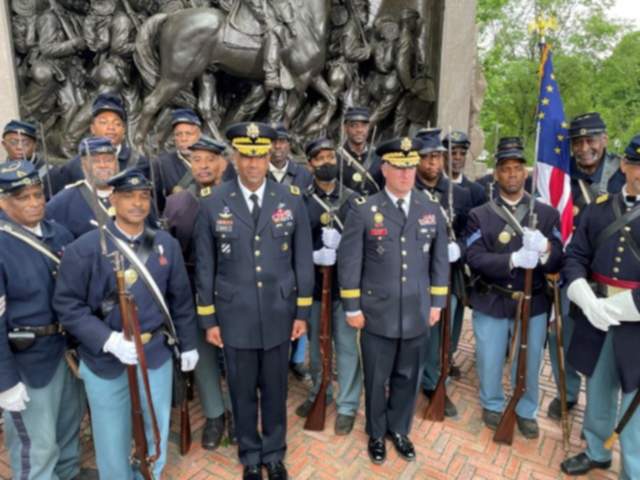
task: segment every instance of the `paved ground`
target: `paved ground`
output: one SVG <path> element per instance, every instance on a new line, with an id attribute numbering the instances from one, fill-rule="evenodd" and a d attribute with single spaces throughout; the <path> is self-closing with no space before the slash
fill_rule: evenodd
<path id="1" fill-rule="evenodd" d="M 565 478 L 560 472 L 559 464 L 564 457 L 560 425 L 546 418 L 546 409 L 555 392 L 547 359 L 542 372 L 542 404 L 539 417 L 541 436 L 537 441 L 526 441 L 517 431 L 513 446 L 500 446 L 492 442 L 491 433 L 481 422 L 481 410 L 478 400 L 478 383 L 475 375 L 473 337 L 468 321 L 456 360 L 463 373 L 462 379 L 451 383 L 449 392 L 459 411 L 458 417 L 438 424 L 423 420 L 421 415 L 426 403 L 422 395 L 419 401 L 411 437 L 417 448 L 417 462 L 408 463 L 399 458 L 388 442 L 388 461 L 382 466 L 372 466 L 365 451 L 367 438 L 364 432 L 364 407 L 361 406 L 353 433 L 346 437 L 333 436 L 334 409 L 330 408 L 325 433 L 311 433 L 303 430 L 303 421 L 294 414 L 295 407 L 304 399 L 307 386 L 291 379 L 288 403 L 289 418 L 287 466 L 294 479 L 347 479 L 351 480 L 394 479 L 449 479 L 470 480 L 523 479 L 541 480 Z M 194 444 L 188 456 L 179 457 L 175 443 L 171 444 L 170 456 L 164 479 L 192 480 L 241 478 L 242 470 L 236 459 L 236 447 L 226 446 L 214 452 L 203 451 L 199 445 L 200 433 L 204 422 L 199 406 L 194 404 L 191 410 Z M 584 409 L 584 393 L 571 418 L 571 454 L 578 452 L 583 448 L 580 432 Z M 85 427 L 83 437 L 83 479 L 97 478 L 89 431 Z M 607 472 L 598 472 L 583 478 L 598 479 L 614 479 L 619 471 L 619 455 L 616 447 L 612 469 Z M 0 450 L 0 478 L 7 479 L 11 476 L 4 446 Z"/>

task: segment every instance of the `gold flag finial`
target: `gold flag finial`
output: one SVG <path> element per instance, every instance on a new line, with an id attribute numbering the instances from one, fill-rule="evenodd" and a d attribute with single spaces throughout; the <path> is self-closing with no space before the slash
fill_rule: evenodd
<path id="1" fill-rule="evenodd" d="M 558 29 L 558 23 L 556 17 L 539 15 L 533 21 L 529 23 L 528 29 L 530 34 L 536 33 L 542 36 L 546 36 L 549 32 L 554 31 Z"/>

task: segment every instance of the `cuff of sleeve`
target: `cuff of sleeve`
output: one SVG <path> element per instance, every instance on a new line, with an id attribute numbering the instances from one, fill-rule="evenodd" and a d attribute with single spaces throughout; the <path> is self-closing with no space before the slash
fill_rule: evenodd
<path id="1" fill-rule="evenodd" d="M 313 296 L 307 297 L 297 297 L 296 305 L 297 307 L 296 315 L 296 319 L 303 320 L 308 320 L 310 316 L 310 312 L 313 301 Z"/>
<path id="2" fill-rule="evenodd" d="M 448 286 L 431 286 L 430 288 L 431 302 L 431 306 L 437 308 L 444 308 L 446 305 L 446 301 L 449 290 Z"/>
<path id="3" fill-rule="evenodd" d="M 357 311 L 361 310 L 360 305 L 361 289 L 340 289 L 340 295 L 343 302 L 343 306 L 345 311 Z"/>

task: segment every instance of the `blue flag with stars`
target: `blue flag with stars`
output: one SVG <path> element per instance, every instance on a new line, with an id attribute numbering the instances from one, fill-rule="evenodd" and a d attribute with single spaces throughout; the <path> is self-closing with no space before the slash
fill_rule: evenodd
<path id="1" fill-rule="evenodd" d="M 563 103 L 555 76 L 550 48 L 545 44 L 542 49 L 542 55 L 540 69 L 540 87 L 537 112 L 537 120 L 539 124 L 539 132 L 538 155 L 536 167 L 537 187 L 540 196 L 540 200 L 557 209 L 561 220 L 561 237 L 565 244 L 569 241 L 573 230 L 573 206 L 570 182 L 570 150 L 568 132 L 568 124 L 565 120 Z"/>

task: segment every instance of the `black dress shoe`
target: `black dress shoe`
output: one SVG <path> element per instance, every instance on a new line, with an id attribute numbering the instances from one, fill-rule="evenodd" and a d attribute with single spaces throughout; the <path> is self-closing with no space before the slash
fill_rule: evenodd
<path id="1" fill-rule="evenodd" d="M 262 480 L 262 470 L 260 465 L 245 465 L 243 473 L 243 480 Z"/>
<path id="2" fill-rule="evenodd" d="M 384 440 L 384 437 L 376 438 L 370 437 L 368 444 L 368 454 L 372 462 L 377 465 L 381 464 L 385 461 L 386 457 L 386 448 Z"/>
<path id="3" fill-rule="evenodd" d="M 388 436 L 389 436 L 396 450 L 401 457 L 408 461 L 414 461 L 416 456 L 414 447 L 412 443 L 409 438 L 405 435 L 389 432 Z"/>
<path id="4" fill-rule="evenodd" d="M 604 462 L 598 462 L 591 460 L 584 452 L 564 460 L 561 464 L 561 470 L 566 474 L 570 476 L 576 476 L 583 475 L 593 469 L 609 469 L 611 465 L 611 460 Z"/>
<path id="5" fill-rule="evenodd" d="M 550 402 L 547 413 L 548 417 L 552 419 L 557 421 L 561 420 L 561 404 L 560 399 L 556 397 Z M 576 404 L 576 402 L 567 401 L 567 412 L 571 411 Z"/>
<path id="6" fill-rule="evenodd" d="M 483 408 L 482 419 L 486 426 L 490 429 L 496 431 L 497 427 L 500 422 L 502 416 L 502 412 L 497 412 L 486 409 Z"/>
<path id="7" fill-rule="evenodd" d="M 288 480 L 288 474 L 286 469 L 281 460 L 276 462 L 270 462 L 265 465 L 267 469 L 268 477 L 269 480 Z"/>
<path id="8" fill-rule="evenodd" d="M 352 431 L 354 424 L 355 420 L 355 416 L 353 415 L 338 414 L 335 421 L 334 428 L 334 433 L 339 436 L 348 435 Z"/>
<path id="9" fill-rule="evenodd" d="M 201 444 L 203 449 L 210 450 L 215 450 L 221 443 L 224 431 L 225 421 L 224 413 L 218 417 L 211 419 L 207 418 L 202 434 Z"/>
<path id="10" fill-rule="evenodd" d="M 311 378 L 308 372 L 303 363 L 290 363 L 290 370 L 294 376 L 298 381 L 303 381 Z"/>

